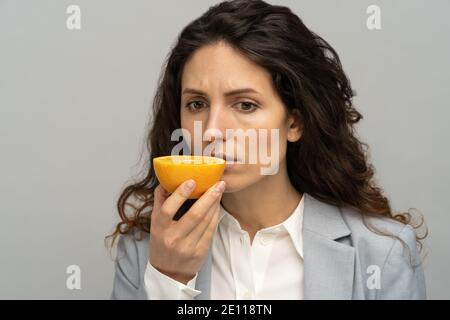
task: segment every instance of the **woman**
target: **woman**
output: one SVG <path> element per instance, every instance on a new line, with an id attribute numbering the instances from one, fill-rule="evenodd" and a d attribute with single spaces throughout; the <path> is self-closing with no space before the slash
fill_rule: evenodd
<path id="1" fill-rule="evenodd" d="M 215 153 L 220 157 L 243 160 L 227 153 L 232 151 L 250 158 L 252 152 L 227 135 L 226 130 L 276 130 L 275 138 L 266 143 L 259 141 L 258 150 L 264 147 L 276 161 L 276 170 L 269 174 L 262 174 L 263 162 L 233 164 L 226 169 L 222 179 L 193 204 L 180 219 L 178 215 L 196 182 L 187 180 L 170 195 L 159 185 L 151 165 L 144 180 L 127 187 L 119 198 L 118 207 L 121 220 L 112 236 L 114 241 L 120 234 L 112 299 L 426 299 L 424 276 L 417 245 L 418 239 L 409 213 L 393 213 L 387 198 L 374 181 L 374 167 L 367 162 L 365 145 L 355 137 L 354 126 L 362 117 L 352 104 L 353 92 L 336 53 L 327 42 L 312 32 L 286 7 L 269 5 L 263 1 L 234 0 L 220 3 L 192 22 L 182 31 L 170 55 L 154 101 L 154 119 L 147 141 L 151 158 L 171 154 L 177 142 L 171 140 L 171 134 L 180 127 L 193 136 L 196 123 L 203 131 L 217 132 L 202 141 L 201 149 L 220 143 L 231 146 L 226 153 Z M 131 213 L 125 214 L 126 205 L 131 208 Z"/>

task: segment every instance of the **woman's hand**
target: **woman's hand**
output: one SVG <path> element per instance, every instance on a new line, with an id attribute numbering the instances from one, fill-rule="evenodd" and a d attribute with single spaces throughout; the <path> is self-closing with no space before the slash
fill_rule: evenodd
<path id="1" fill-rule="evenodd" d="M 149 260 L 152 266 L 162 273 L 176 280 L 185 284 L 194 277 L 199 270 L 208 251 L 218 220 L 220 208 L 220 200 L 225 188 L 225 182 L 221 181 L 206 191 L 178 221 L 172 220 L 175 214 L 195 188 L 195 183 L 192 179 L 182 183 L 170 196 L 159 184 L 155 189 L 153 210 L 151 215 L 150 238 L 150 249 Z M 194 182 L 193 186 L 189 188 L 189 181 Z"/>

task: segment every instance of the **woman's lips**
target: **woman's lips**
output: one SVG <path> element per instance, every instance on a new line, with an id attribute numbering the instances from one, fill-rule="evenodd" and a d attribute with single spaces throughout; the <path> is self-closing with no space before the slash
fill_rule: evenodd
<path id="1" fill-rule="evenodd" d="M 235 162 L 228 162 L 227 160 L 225 167 L 225 171 L 228 171 L 233 168 L 236 164 Z"/>
<path id="2" fill-rule="evenodd" d="M 226 155 L 216 154 L 218 155 L 214 154 L 211 156 L 224 159 L 227 163 L 236 163 L 240 162 L 237 158 Z"/>
<path id="3" fill-rule="evenodd" d="M 225 170 L 228 170 L 235 166 L 236 164 L 241 163 L 237 158 L 226 155 L 218 154 L 214 154 L 211 156 L 224 159 L 226 161 L 226 165 Z"/>

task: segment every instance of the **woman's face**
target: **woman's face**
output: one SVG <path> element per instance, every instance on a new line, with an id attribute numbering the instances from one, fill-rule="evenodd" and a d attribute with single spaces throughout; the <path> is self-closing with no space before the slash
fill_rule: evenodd
<path id="1" fill-rule="evenodd" d="M 241 162 L 226 168 L 223 179 L 227 184 L 226 192 L 236 192 L 258 182 L 271 174 L 278 174 L 279 170 L 285 170 L 285 161 L 287 141 L 296 141 L 302 136 L 297 121 L 287 113 L 287 109 L 273 87 L 269 73 L 224 42 L 220 42 L 197 49 L 185 65 L 182 76 L 181 103 L 181 127 L 189 132 L 191 137 L 190 146 L 192 154 L 196 154 L 194 146 L 194 125 L 196 124 L 196 134 L 201 127 L 201 151 L 203 155 L 215 155 L 222 154 Z M 266 131 L 265 137 L 262 132 Z M 209 136 L 204 134 L 210 132 Z"/>

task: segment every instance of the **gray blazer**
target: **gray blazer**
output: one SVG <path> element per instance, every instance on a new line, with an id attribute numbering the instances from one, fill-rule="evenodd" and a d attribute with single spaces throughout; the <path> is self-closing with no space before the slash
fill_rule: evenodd
<path id="1" fill-rule="evenodd" d="M 409 249 L 403 246 L 401 241 L 374 233 L 365 227 L 361 215 L 349 208 L 340 208 L 325 203 L 304 192 L 303 244 L 304 256 L 304 299 L 426 299 L 425 279 L 420 257 L 415 242 L 415 233 L 411 227 L 387 218 L 367 218 L 368 222 L 402 239 Z M 119 237 L 115 267 L 115 274 L 111 299 L 147 299 L 143 279 L 149 252 L 149 233 L 136 233 Z M 209 299 L 212 258 L 210 250 L 198 275 L 195 287 L 203 292 L 195 299 Z M 142 234 L 142 240 L 137 239 Z"/>

